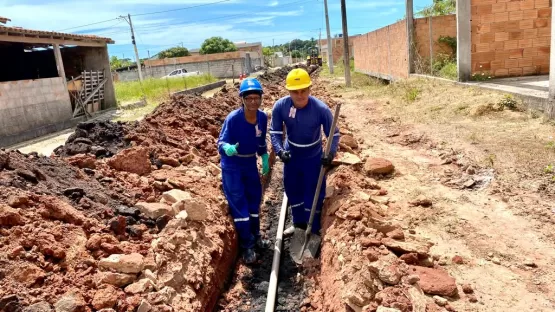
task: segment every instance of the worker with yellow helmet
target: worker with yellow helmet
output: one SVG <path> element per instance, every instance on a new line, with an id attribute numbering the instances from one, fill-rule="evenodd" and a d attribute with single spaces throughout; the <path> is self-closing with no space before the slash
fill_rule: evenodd
<path id="1" fill-rule="evenodd" d="M 292 235 L 296 228 L 306 229 L 309 219 L 312 204 L 318 181 L 321 165 L 330 166 L 337 150 L 339 139 L 339 129 L 335 128 L 330 153 L 327 158 L 323 156 L 322 129 L 327 136 L 332 125 L 333 116 L 329 107 L 322 101 L 310 95 L 312 83 L 310 76 L 307 71 L 301 68 L 296 68 L 289 73 L 286 79 L 286 88 L 289 92 L 289 96 L 281 98 L 274 104 L 270 132 L 273 148 L 284 164 L 284 187 L 292 213 L 293 225 L 284 231 L 284 235 Z M 318 235 L 321 227 L 320 222 L 321 211 L 325 195 L 326 181 L 324 177 L 312 227 L 312 232 Z M 287 137 L 283 140 L 283 128 L 284 124 Z"/>

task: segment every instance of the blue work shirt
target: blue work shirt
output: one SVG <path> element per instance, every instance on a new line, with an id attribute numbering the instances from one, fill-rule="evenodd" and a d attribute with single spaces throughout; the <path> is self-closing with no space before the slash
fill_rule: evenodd
<path id="1" fill-rule="evenodd" d="M 274 105 L 272 113 L 272 119 L 270 131 L 271 140 L 273 147 L 277 154 L 283 150 L 289 150 L 292 158 L 301 159 L 315 157 L 322 153 L 322 126 L 326 136 L 328 136 L 333 122 L 333 116 L 329 107 L 324 103 L 315 97 L 309 96 L 308 104 L 304 108 L 300 109 L 295 108 L 292 100 L 289 95 L 278 100 Z M 338 127 L 335 128 L 330 153 L 335 154 L 337 150 L 340 135 Z M 285 145 L 282 140 L 283 130 L 283 124 L 285 124 L 286 134 Z"/>
<path id="2" fill-rule="evenodd" d="M 256 124 L 251 124 L 246 120 L 243 107 L 231 112 L 226 118 L 219 136 L 218 143 L 218 150 L 221 156 L 221 164 L 222 168 L 235 168 L 256 165 L 256 154 L 260 156 L 267 153 L 266 135 L 267 133 L 267 115 L 258 109 Z M 233 145 L 240 143 L 237 149 L 238 155 L 228 157 L 222 147 L 226 143 Z"/>

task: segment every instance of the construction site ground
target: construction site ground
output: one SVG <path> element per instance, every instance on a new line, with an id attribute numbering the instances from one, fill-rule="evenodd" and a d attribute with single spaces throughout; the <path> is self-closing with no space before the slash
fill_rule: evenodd
<path id="1" fill-rule="evenodd" d="M 388 84 L 354 73 L 352 88 L 345 88 L 343 79 L 312 67 L 313 94 L 333 108 L 342 102 L 339 124 L 341 141 L 334 168 L 329 171 L 322 221 L 323 237 L 319 259 L 308 259 L 299 267 L 289 259 L 289 239 L 284 240 L 275 311 L 435 312 L 439 311 L 554 311 L 555 233 L 555 147 L 553 123 L 542 118 L 540 113 L 524 110 L 518 100 L 498 92 L 426 79 L 414 79 Z M 40 144 L 44 151 L 59 143 L 52 157 L 0 150 L 0 310 L 5 311 L 252 311 L 264 311 L 273 250 L 262 251 L 259 263 L 247 267 L 239 257 L 237 239 L 221 186 L 221 170 L 215 141 L 225 116 L 239 105 L 237 85 L 229 84 L 217 91 L 203 96 L 175 96 L 159 106 L 135 111 L 129 115 L 130 122 L 97 121 L 80 125 L 76 131 Z M 263 234 L 274 242 L 283 192 L 281 163 L 271 151 L 271 174 L 261 179 L 265 190 L 260 215 Z M 278 98 L 287 94 L 283 87 L 288 67 L 259 75 L 266 91 L 262 109 L 271 116 L 271 107 Z"/>

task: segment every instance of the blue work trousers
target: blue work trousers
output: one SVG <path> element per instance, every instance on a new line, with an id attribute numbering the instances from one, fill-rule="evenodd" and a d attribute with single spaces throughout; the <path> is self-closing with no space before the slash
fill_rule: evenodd
<path id="1" fill-rule="evenodd" d="M 299 159 L 292 157 L 290 161 L 284 165 L 284 185 L 289 204 L 291 211 L 294 224 L 304 226 L 308 224 L 309 219 L 321 167 L 321 153 L 314 157 Z M 321 211 L 325 197 L 326 179 L 325 175 L 321 187 L 312 226 L 312 232 L 318 234 L 321 228 Z"/>
<path id="2" fill-rule="evenodd" d="M 248 249 L 253 248 L 260 235 L 259 207 L 262 199 L 262 187 L 256 163 L 252 166 L 233 168 L 222 168 L 222 178 L 224 194 L 229 204 L 230 210 L 239 238 L 239 244 L 241 248 Z"/>

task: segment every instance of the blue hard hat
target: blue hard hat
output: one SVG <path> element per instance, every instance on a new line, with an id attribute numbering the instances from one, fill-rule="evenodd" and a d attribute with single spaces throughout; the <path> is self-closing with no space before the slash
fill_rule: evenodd
<path id="1" fill-rule="evenodd" d="M 258 80 L 254 78 L 245 78 L 241 83 L 239 90 L 239 96 L 242 97 L 245 92 L 252 91 L 257 91 L 261 94 L 264 94 L 262 86 Z"/>

